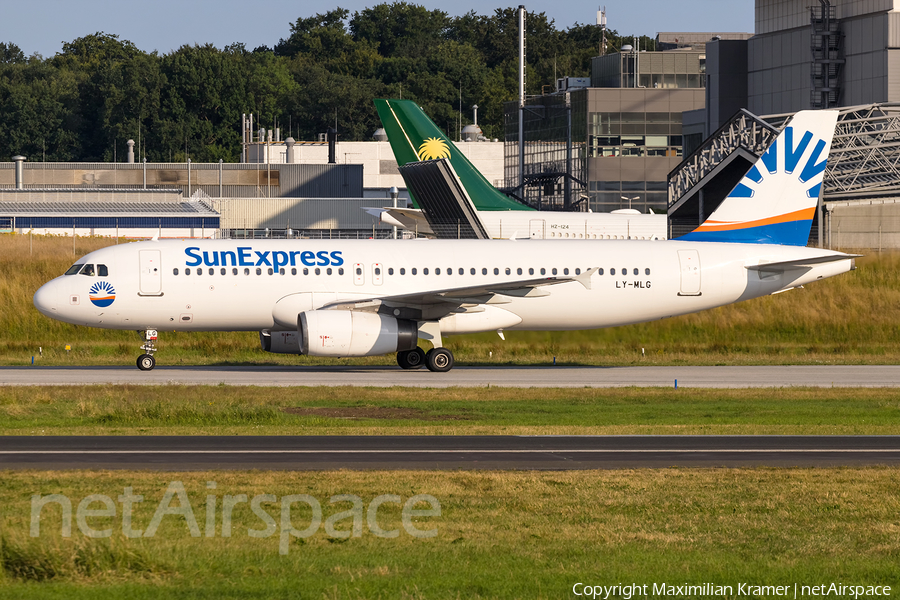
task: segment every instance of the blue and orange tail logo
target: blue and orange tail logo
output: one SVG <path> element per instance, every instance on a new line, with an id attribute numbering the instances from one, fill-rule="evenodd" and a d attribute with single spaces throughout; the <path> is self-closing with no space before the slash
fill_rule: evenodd
<path id="1" fill-rule="evenodd" d="M 89 291 L 89 297 L 91 302 L 96 306 L 105 308 L 111 305 L 114 301 L 116 296 L 114 287 L 109 283 L 105 281 L 98 281 L 92 285 Z"/>
<path id="2" fill-rule="evenodd" d="M 837 111 L 802 111 L 797 113 L 766 151 L 707 220 L 692 232 L 678 239 L 689 241 L 703 241 L 775 244 L 805 246 L 817 205 L 837 117 Z"/>

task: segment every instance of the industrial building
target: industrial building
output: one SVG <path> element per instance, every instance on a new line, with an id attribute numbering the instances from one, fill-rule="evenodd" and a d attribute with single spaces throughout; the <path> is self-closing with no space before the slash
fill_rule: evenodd
<path id="1" fill-rule="evenodd" d="M 668 186 L 668 211 L 672 236 L 689 231 L 709 215 L 767 145 L 776 131 L 795 111 L 830 107 L 841 111 L 823 184 L 821 203 L 810 242 L 832 247 L 869 248 L 900 248 L 900 64 L 900 16 L 891 0 L 821 0 L 816 6 L 800 0 L 756 0 L 756 34 L 748 40 L 712 40 L 706 44 L 706 106 L 684 115 L 685 160 L 670 172 Z"/>
<path id="2" fill-rule="evenodd" d="M 669 51 L 639 51 L 631 46 L 624 46 L 621 52 L 593 58 L 591 79 L 561 78 L 554 93 L 528 97 L 522 110 L 516 101 L 505 104 L 506 188 L 536 207 L 605 212 L 620 209 L 664 212 L 667 206 L 667 174 L 681 162 L 683 151 L 682 112 L 705 107 L 705 57 L 704 52 L 682 47 Z M 519 168 L 518 125 L 520 112 L 524 121 L 524 166 Z M 674 36 L 709 39 L 713 34 L 667 34 Z M 729 34 L 744 38 L 750 34 Z"/>

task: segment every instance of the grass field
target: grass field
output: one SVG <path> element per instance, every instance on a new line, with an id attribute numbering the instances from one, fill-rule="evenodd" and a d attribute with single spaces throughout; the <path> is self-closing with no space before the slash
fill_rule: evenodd
<path id="1" fill-rule="evenodd" d="M 893 468 L 792 470 L 754 469 L 603 471 L 540 473 L 496 472 L 236 473 L 6 472 L 0 494 L 3 521 L 0 598 L 571 598 L 574 583 L 605 584 L 629 583 L 794 585 L 855 584 L 900 586 L 900 473 Z M 288 538 L 283 555 L 279 553 L 281 523 L 278 500 L 288 494 L 309 494 L 322 505 L 323 520 L 352 506 L 328 502 L 336 494 L 355 494 L 366 504 L 381 494 L 397 494 L 403 501 L 417 494 L 431 494 L 440 504 L 441 514 L 414 520 L 419 530 L 437 529 L 435 537 L 419 538 L 405 533 L 398 504 L 386 504 L 377 514 L 380 528 L 400 530 L 397 538 L 376 538 L 365 519 L 359 537 L 337 538 L 333 531 L 349 532 L 353 519 L 342 519 L 329 534 L 322 526 L 307 538 Z M 73 521 L 71 538 L 61 537 L 60 506 L 49 504 L 40 514 L 40 536 L 30 537 L 31 495 L 57 493 L 66 495 L 75 507 L 86 495 L 103 494 L 115 501 L 128 487 L 145 498 L 134 506 L 131 528 L 145 532 L 170 483 L 182 481 L 201 535 L 192 538 L 184 515 L 165 515 L 154 537 L 124 538 L 120 503 L 115 517 L 97 516 L 84 519 L 88 528 L 114 530 L 110 539 L 89 539 Z M 248 529 L 264 529 L 264 522 L 243 502 L 232 511 L 232 537 L 222 537 L 222 508 L 215 510 L 214 529 L 206 530 L 208 494 L 221 508 L 225 494 L 274 494 L 273 503 L 261 505 L 279 525 L 272 537 L 251 538 Z M 300 503 L 293 508 L 290 524 L 300 530 L 312 524 L 312 513 Z"/>
<path id="2" fill-rule="evenodd" d="M 403 388 L 295 387 L 287 394 L 283 388 L 216 386 L 101 386 L 0 387 L 0 435 L 248 435 L 531 434 L 900 434 L 900 389 L 813 389 L 677 390 L 664 388 L 568 389 L 453 388 L 438 391 Z"/>
<path id="3" fill-rule="evenodd" d="M 900 359 L 900 254 L 876 254 L 859 259 L 857 271 L 811 285 L 807 288 L 692 315 L 644 324 L 594 331 L 570 332 L 506 332 L 506 342 L 493 333 L 446 338 L 459 364 L 549 364 L 556 358 L 558 364 L 613 365 L 644 364 L 726 364 L 897 363 Z M 0 319 L 0 364 L 15 365 L 29 364 L 33 355 L 39 364 L 133 364 L 140 344 L 136 333 L 90 329 L 53 321 L 41 315 L 32 306 L 33 292 L 43 283 L 62 273 L 76 257 L 116 241 L 103 238 L 77 238 L 73 255 L 73 238 L 0 234 L 0 296 L 6 301 Z M 160 338 L 159 364 L 263 363 L 272 364 L 332 364 L 336 361 L 270 354 L 261 351 L 256 333 L 166 333 Z M 390 364 L 394 359 L 390 356 L 352 359 L 353 364 Z"/>

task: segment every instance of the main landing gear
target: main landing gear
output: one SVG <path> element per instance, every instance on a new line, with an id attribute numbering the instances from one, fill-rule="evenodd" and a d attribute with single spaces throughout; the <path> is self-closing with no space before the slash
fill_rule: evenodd
<path id="1" fill-rule="evenodd" d="M 136 363 L 138 368 L 143 371 L 147 371 L 151 370 L 155 367 L 156 361 L 153 355 L 156 350 L 157 330 L 148 330 L 141 332 L 144 343 L 140 348 L 146 352 L 138 357 Z"/>
<path id="2" fill-rule="evenodd" d="M 408 351 L 402 351 L 397 353 L 397 361 L 400 367 L 404 369 L 417 369 L 424 365 L 432 372 L 446 372 L 452 369 L 454 362 L 454 358 L 452 352 L 445 348 L 433 348 L 426 353 L 422 348 L 418 348 Z"/>

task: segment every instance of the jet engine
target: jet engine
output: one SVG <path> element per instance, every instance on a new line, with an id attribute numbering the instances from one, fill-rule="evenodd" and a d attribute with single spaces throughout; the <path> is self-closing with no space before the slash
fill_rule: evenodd
<path id="1" fill-rule="evenodd" d="M 299 335 L 297 331 L 275 331 L 271 332 L 265 331 L 260 331 L 260 340 L 262 348 L 265 352 L 285 354 L 300 354 Z"/>
<path id="2" fill-rule="evenodd" d="M 311 356 L 336 357 L 354 357 L 386 354 L 401 351 L 413 350 L 417 347 L 418 327 L 416 322 L 373 313 L 335 310 L 315 310 L 300 313 L 298 321 L 300 352 Z"/>

